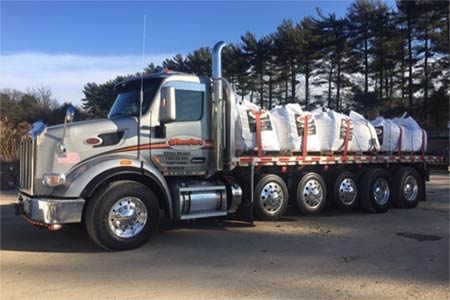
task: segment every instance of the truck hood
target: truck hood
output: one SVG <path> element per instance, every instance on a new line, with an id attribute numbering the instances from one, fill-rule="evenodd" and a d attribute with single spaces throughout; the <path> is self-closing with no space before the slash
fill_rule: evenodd
<path id="1" fill-rule="evenodd" d="M 37 139 L 35 167 L 36 189 L 43 189 L 35 193 L 49 192 L 46 188 L 42 186 L 42 178 L 44 173 L 62 173 L 67 174 L 73 168 L 101 154 L 110 152 L 121 147 L 132 146 L 137 145 L 137 119 L 133 117 L 125 118 L 91 120 L 67 124 L 64 136 L 64 142 L 66 149 L 66 153 L 59 153 L 58 146 L 62 140 L 64 129 L 64 125 L 59 125 L 47 127 Z M 98 138 L 102 143 L 95 145 L 89 144 L 85 141 L 91 138 Z"/>

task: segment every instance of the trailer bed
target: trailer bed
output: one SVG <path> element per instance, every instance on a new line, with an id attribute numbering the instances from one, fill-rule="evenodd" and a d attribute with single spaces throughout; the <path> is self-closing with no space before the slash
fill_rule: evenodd
<path id="1" fill-rule="evenodd" d="M 265 155 L 261 156 L 245 155 L 236 157 L 232 162 L 231 165 L 236 166 L 249 166 L 253 165 L 258 166 L 292 166 L 315 165 L 355 164 L 367 164 L 400 163 L 416 163 L 437 164 L 441 164 L 445 162 L 444 157 L 440 156 L 416 154 L 393 155 L 391 154 L 379 154 L 375 155 L 319 155 L 297 156 L 283 156 Z"/>

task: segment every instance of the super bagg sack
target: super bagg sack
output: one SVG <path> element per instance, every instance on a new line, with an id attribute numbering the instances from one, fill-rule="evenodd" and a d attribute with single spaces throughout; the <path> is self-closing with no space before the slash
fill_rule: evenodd
<path id="1" fill-rule="evenodd" d="M 282 106 L 278 106 L 270 111 L 271 118 L 275 126 L 281 150 L 302 151 L 304 132 L 305 128 L 307 130 L 306 144 L 308 152 L 316 152 L 320 151 L 320 146 L 318 139 L 317 129 L 313 115 L 309 112 L 304 112 L 301 108 L 299 104 L 289 104 Z"/>
<path id="2" fill-rule="evenodd" d="M 384 118 L 380 116 L 370 122 L 374 127 L 376 131 L 378 141 L 380 145 L 380 151 L 385 152 L 389 152 L 398 151 L 399 140 L 400 134 L 400 126 L 391 120 Z"/>
<path id="3" fill-rule="evenodd" d="M 395 118 L 391 121 L 399 125 L 402 131 L 401 146 L 401 151 L 415 152 L 419 152 L 423 150 L 425 153 L 427 146 L 427 136 L 426 131 L 421 128 L 415 120 L 411 117 L 401 117 L 399 118 Z"/>
<path id="4" fill-rule="evenodd" d="M 241 105 L 237 104 L 238 115 L 237 115 L 236 138 L 236 145 L 237 149 L 246 151 L 257 150 L 257 126 L 260 126 L 261 132 L 261 143 L 262 151 L 279 151 L 280 149 L 276 132 L 269 113 L 268 111 L 262 110 L 256 105 L 248 101 L 244 100 Z M 257 114 L 259 114 L 259 124 L 257 124 Z"/>
<path id="5" fill-rule="evenodd" d="M 377 151 L 381 148 L 377 137 L 376 131 L 373 125 L 361 115 L 353 111 L 350 111 L 349 116 L 353 126 L 353 137 L 349 145 L 349 151 L 359 152 L 366 152 Z"/>
<path id="6" fill-rule="evenodd" d="M 348 133 L 349 142 L 351 141 L 353 132 L 353 126 L 350 121 L 349 117 L 326 108 L 318 108 L 312 111 L 316 124 L 318 133 L 318 143 L 321 151 L 334 151 L 338 152 L 343 151 L 344 147 L 345 138 Z"/>
<path id="7" fill-rule="evenodd" d="M 379 144 L 377 140 L 375 128 L 361 115 L 355 112 L 350 112 L 350 116 L 325 108 L 317 108 L 312 113 L 317 127 L 318 137 L 317 135 L 318 142 L 321 151 L 326 151 L 341 152 L 345 150 L 345 143 L 347 139 L 347 151 L 352 152 L 365 152 L 374 151 L 379 149 Z"/>

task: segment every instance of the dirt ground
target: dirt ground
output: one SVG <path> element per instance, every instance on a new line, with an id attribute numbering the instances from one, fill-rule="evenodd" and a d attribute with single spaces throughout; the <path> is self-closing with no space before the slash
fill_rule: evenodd
<path id="1" fill-rule="evenodd" d="M 14 215 L 12 203 L 16 195 L 12 192 L 1 194 L 1 274 L 0 299 L 250 299 L 413 299 L 449 299 L 449 175 L 446 171 L 433 174 L 427 190 L 428 201 L 411 210 L 391 209 L 387 213 L 378 215 L 330 210 L 317 217 L 300 216 L 292 207 L 285 218 L 277 222 L 257 222 L 254 228 L 235 222 L 213 220 L 181 223 L 171 227 L 164 226 L 151 241 L 137 250 L 115 253 L 102 251 L 91 242 L 82 227 L 72 226 L 55 233 L 34 227 Z"/>

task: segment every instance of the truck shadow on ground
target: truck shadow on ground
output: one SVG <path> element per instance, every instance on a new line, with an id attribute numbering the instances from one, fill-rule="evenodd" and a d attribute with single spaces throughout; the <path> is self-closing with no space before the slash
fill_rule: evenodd
<path id="1" fill-rule="evenodd" d="M 15 215 L 15 209 L 13 204 L 0 205 L 1 213 L 1 238 L 0 249 L 8 251 L 43 252 L 63 252 L 79 253 L 102 252 L 106 251 L 96 245 L 90 238 L 83 225 L 77 224 L 64 226 L 62 230 L 53 232 L 41 227 L 31 225 L 25 219 Z M 156 235 L 173 232 L 180 230 L 188 230 L 201 232 L 226 231 L 238 228 L 253 228 L 255 225 L 237 220 L 229 219 L 202 219 L 194 221 L 180 221 L 170 224 L 164 217 L 161 221 L 159 232 Z M 296 222 L 299 218 L 298 214 L 294 208 L 290 208 L 285 216 L 278 220 L 277 223 L 292 222 Z"/>
<path id="2" fill-rule="evenodd" d="M 14 207 L 11 203 L 7 205 L 1 205 L 1 240 L 0 249 L 8 251 L 40 252 L 69 253 L 96 253 L 105 251 L 96 245 L 90 238 L 84 227 L 80 224 L 76 224 L 65 226 L 62 230 L 54 232 L 49 231 L 45 228 L 37 227 L 27 223 L 23 218 L 15 215 Z M 154 239 L 163 243 L 168 234 L 174 233 L 178 237 L 178 231 L 183 232 L 186 230 L 202 235 L 208 236 L 210 232 L 218 231 L 225 232 L 255 227 L 255 225 L 233 219 L 220 218 L 216 219 L 202 219 L 194 221 L 180 221 L 170 224 L 164 217 L 161 222 L 159 231 Z M 275 227 L 282 227 L 284 222 L 293 225 L 299 222 L 307 226 L 312 224 L 316 227 L 329 227 L 329 223 L 333 223 L 334 217 L 344 224 L 346 218 L 369 219 L 365 214 L 357 210 L 342 210 L 332 206 L 327 208 L 322 214 L 315 216 L 305 216 L 300 214 L 295 206 L 290 205 L 286 213 L 282 218 L 275 222 L 262 222 Z M 255 234 L 262 234 L 258 233 L 255 229 Z M 259 221 L 255 216 L 255 221 Z"/>

